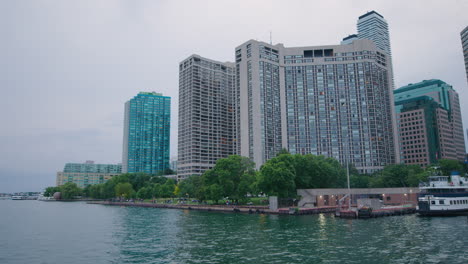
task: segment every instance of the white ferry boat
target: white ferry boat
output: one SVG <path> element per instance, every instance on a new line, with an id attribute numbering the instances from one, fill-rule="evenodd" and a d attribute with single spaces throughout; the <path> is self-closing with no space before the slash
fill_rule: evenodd
<path id="1" fill-rule="evenodd" d="M 418 200 L 418 207 L 417 212 L 421 215 L 425 216 L 438 215 L 463 215 L 468 214 L 468 179 L 459 175 L 454 175 L 450 176 L 429 176 L 429 182 L 420 185 L 420 192 Z"/>

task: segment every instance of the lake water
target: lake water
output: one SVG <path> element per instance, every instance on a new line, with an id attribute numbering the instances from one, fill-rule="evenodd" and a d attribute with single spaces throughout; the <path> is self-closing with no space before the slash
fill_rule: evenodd
<path id="1" fill-rule="evenodd" d="M 398 216 L 364 220 L 354 220 L 340 219 L 330 215 L 288 216 L 236 214 L 167 209 L 120 207 L 92 205 L 80 202 L 49 202 L 0 200 L 0 264 L 17 263 L 165 263 L 357 263 L 468 263 L 468 220 L 467 216 L 425 218 L 414 215 Z"/>

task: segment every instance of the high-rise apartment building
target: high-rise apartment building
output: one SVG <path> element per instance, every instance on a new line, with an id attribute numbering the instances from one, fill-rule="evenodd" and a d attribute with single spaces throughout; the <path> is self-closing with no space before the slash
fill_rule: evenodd
<path id="1" fill-rule="evenodd" d="M 68 182 L 76 183 L 78 187 L 83 188 L 89 185 L 104 183 L 105 182 L 114 176 L 121 174 L 122 170 L 122 165 L 118 164 L 95 164 L 91 160 L 84 163 L 66 163 L 63 172 L 57 172 L 56 183 L 57 186 L 60 186 Z"/>
<path id="2" fill-rule="evenodd" d="M 461 35 L 462 48 L 463 48 L 464 59 L 466 72 L 467 80 L 468 82 L 468 25 L 466 28 L 461 31 L 460 35 Z"/>
<path id="3" fill-rule="evenodd" d="M 216 160 L 235 154 L 235 134 L 236 134 L 234 101 L 235 95 L 235 64 L 230 62 L 220 62 L 204 58 L 197 55 L 192 55 L 179 64 L 179 105 L 178 150 L 177 170 L 179 178 L 185 178 L 191 175 L 199 175 L 215 166 Z"/>
<path id="4" fill-rule="evenodd" d="M 379 49 L 385 51 L 388 56 L 387 61 L 388 67 L 391 72 L 392 79 L 391 80 L 392 89 L 394 89 L 393 65 L 392 58 L 390 40 L 388 25 L 387 21 L 385 20 L 383 16 L 375 11 L 370 11 L 363 15 L 358 18 L 357 27 L 358 35 L 357 33 L 357 38 L 362 39 L 368 39 L 373 41 Z M 394 136 L 397 141 L 398 139 L 397 133 Z M 346 38 L 342 40 L 346 42 Z"/>
<path id="5" fill-rule="evenodd" d="M 362 172 L 372 172 L 380 169 L 387 164 L 393 164 L 396 159 L 394 132 L 395 123 L 393 119 L 392 73 L 389 67 L 387 53 L 377 47 L 375 43 L 366 39 L 354 41 L 347 45 L 287 48 L 281 44 L 273 45 L 251 40 L 236 48 L 237 93 L 239 97 L 237 118 L 238 132 L 238 154 L 251 158 L 259 168 L 266 160 L 275 156 L 282 148 L 286 148 L 292 153 L 324 155 L 336 158 L 343 163 L 347 162 L 352 163 Z"/>
<path id="6" fill-rule="evenodd" d="M 125 104 L 124 136 L 122 169 L 124 173 L 145 172 L 145 173 L 154 174 L 169 168 L 170 134 L 170 98 L 159 93 L 151 92 L 141 92 Z"/>
<path id="7" fill-rule="evenodd" d="M 431 164 L 436 163 L 438 159 L 451 159 L 463 161 L 465 156 L 465 147 L 460 106 L 458 95 L 452 86 L 440 80 L 426 80 L 419 83 L 407 85 L 394 91 L 398 128 L 400 143 L 400 153 L 402 162 L 406 164 L 418 164 L 424 166 Z"/>
<path id="8" fill-rule="evenodd" d="M 391 57 L 391 50 L 389 32 L 388 28 L 388 24 L 384 17 L 375 11 L 371 11 L 359 17 L 357 25 L 359 39 L 367 39 L 371 40 L 375 43 L 378 48 L 384 51 Z"/>
<path id="9" fill-rule="evenodd" d="M 283 148 L 287 148 L 286 136 L 285 116 L 285 108 L 281 108 L 281 99 L 284 98 L 284 88 L 282 94 L 281 87 L 285 85 L 281 83 L 280 75 L 283 72 L 280 63 L 281 49 L 285 48 L 281 44 L 273 46 L 265 43 L 251 40 L 236 48 L 236 71 L 237 75 L 236 84 L 236 93 L 238 95 L 236 119 L 238 128 L 236 137 L 237 139 L 237 151 L 240 155 L 248 157 L 255 163 L 258 168 L 269 159 L 273 157 Z"/>

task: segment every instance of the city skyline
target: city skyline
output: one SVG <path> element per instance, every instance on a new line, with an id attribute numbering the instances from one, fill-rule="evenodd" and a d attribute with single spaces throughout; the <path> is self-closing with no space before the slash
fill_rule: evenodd
<path id="1" fill-rule="evenodd" d="M 468 7 L 466 2 L 439 3 L 422 1 L 389 3 L 381 1 L 358 1 L 351 3 L 336 1 L 320 5 L 298 1 L 294 2 L 303 6 L 280 21 L 276 17 L 284 17 L 280 1 L 266 1 L 272 5 L 262 9 L 264 2 L 225 3 L 211 2 L 160 3 L 142 2 L 138 3 L 94 2 L 62 2 L 53 4 L 41 1 L 19 2 L 1 2 L 1 29 L 7 41 L 2 44 L 2 57 L 0 85 L 5 93 L 1 106 L 1 122 L 6 125 L 0 135 L 2 150 L 0 154 L 0 192 L 7 192 L 35 190 L 54 184 L 56 172 L 67 162 L 78 162 L 87 158 L 109 163 L 119 163 L 121 154 L 123 116 L 122 103 L 139 91 L 158 91 L 173 98 L 171 126 L 171 156 L 177 156 L 178 63 L 194 53 L 220 61 L 234 61 L 234 48 L 252 38 L 269 42 L 271 30 L 274 43 L 284 43 L 286 47 L 339 44 L 342 38 L 355 32 L 357 17 L 373 9 L 384 16 L 390 26 L 395 88 L 428 79 L 440 79 L 451 84 L 460 96 L 462 113 L 468 113 L 466 103 L 468 92 L 459 32 L 468 25 L 468 19 L 462 14 Z M 216 15 L 198 17 L 209 4 L 211 14 L 221 13 L 226 19 L 216 19 Z M 335 12 L 310 15 L 307 10 L 313 10 L 319 8 Z M 241 9 L 251 24 L 237 18 Z M 304 25 L 309 25 L 311 34 L 304 34 Z M 464 128 L 467 129 L 468 117 L 463 114 Z M 247 3 L 252 8 L 240 8 Z"/>

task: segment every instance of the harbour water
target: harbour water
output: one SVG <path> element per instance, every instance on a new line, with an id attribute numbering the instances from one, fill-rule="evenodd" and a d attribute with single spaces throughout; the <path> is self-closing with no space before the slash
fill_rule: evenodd
<path id="1" fill-rule="evenodd" d="M 468 220 L 466 216 L 425 218 L 414 215 L 398 216 L 364 220 L 348 219 L 338 219 L 331 215 L 287 216 L 204 212 L 184 210 L 120 207 L 87 204 L 82 202 L 50 202 L 1 200 L 0 205 L 0 263 L 158 263 L 344 263 L 468 263 Z"/>

